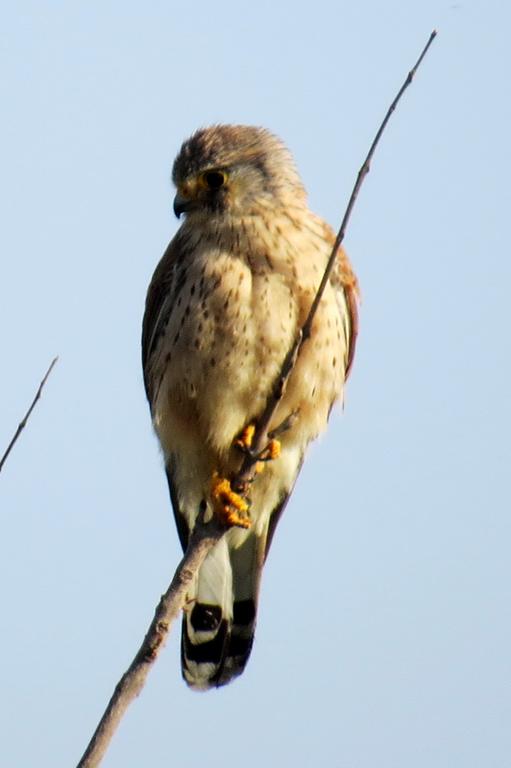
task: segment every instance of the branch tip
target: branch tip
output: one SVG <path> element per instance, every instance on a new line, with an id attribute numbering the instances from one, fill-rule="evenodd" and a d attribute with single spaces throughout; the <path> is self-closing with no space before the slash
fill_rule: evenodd
<path id="1" fill-rule="evenodd" d="M 21 433 L 25 427 L 37 402 L 40 398 L 44 387 L 51 373 L 59 358 L 56 356 L 52 361 L 39 385 L 35 396 L 29 408 L 22 419 L 17 428 L 8 446 L 0 460 L 0 473 L 11 451 L 18 439 Z"/>

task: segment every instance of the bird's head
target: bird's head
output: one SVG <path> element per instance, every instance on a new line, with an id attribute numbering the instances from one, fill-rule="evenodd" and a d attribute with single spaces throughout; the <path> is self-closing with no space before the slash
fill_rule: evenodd
<path id="1" fill-rule="evenodd" d="M 193 214 L 246 216 L 256 214 L 263 208 L 305 203 L 306 194 L 290 152 L 278 138 L 263 128 L 238 125 L 217 125 L 199 130 L 184 142 L 174 163 L 172 176 L 177 192 L 174 202 L 174 210 L 178 218 L 182 213 Z"/>

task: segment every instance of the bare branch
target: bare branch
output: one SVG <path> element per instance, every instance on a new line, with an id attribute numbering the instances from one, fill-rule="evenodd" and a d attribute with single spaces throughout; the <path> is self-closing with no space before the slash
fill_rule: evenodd
<path id="1" fill-rule="evenodd" d="M 145 682 L 150 666 L 155 660 L 165 641 L 171 625 L 183 608 L 186 598 L 187 589 L 211 548 L 221 539 L 227 529 L 218 522 L 215 515 L 210 522 L 204 524 L 204 510 L 202 510 L 185 554 L 166 593 L 162 597 L 145 638 L 131 665 L 119 682 L 91 741 L 77 768 L 97 768 L 121 719 L 129 704 L 140 692 Z M 309 337 L 313 321 L 334 264 L 362 183 L 369 170 L 372 157 L 388 121 L 404 92 L 409 85 L 436 35 L 434 30 L 420 56 L 388 110 L 359 172 L 321 282 L 307 318 L 291 349 L 284 360 L 279 376 L 256 428 L 250 452 L 245 454 L 241 467 L 231 480 L 232 487 L 246 494 L 256 473 L 255 466 L 267 447 L 271 420 L 284 393 L 286 385 L 302 346 Z M 291 413 L 279 429 L 287 429 L 294 419 Z"/>
<path id="2" fill-rule="evenodd" d="M 186 552 L 177 569 L 171 584 L 157 606 L 154 617 L 143 641 L 131 664 L 117 685 L 101 720 L 77 768 L 96 768 L 100 763 L 125 712 L 132 700 L 138 696 L 144 685 L 150 668 L 164 644 L 173 621 L 177 618 L 184 605 L 188 588 L 199 568 L 210 550 L 225 533 L 226 529 L 214 519 L 205 524 L 202 519 L 196 524 Z"/>
<path id="3" fill-rule="evenodd" d="M 265 450 L 269 437 L 268 431 L 272 419 L 285 391 L 286 386 L 302 346 L 310 336 L 313 322 L 324 291 L 337 258 L 339 249 L 343 241 L 349 220 L 365 176 L 369 173 L 371 161 L 381 137 L 392 114 L 405 91 L 411 83 L 417 70 L 438 32 L 433 30 L 417 61 L 408 74 L 404 82 L 389 108 L 377 132 L 364 162 L 360 169 L 354 186 L 320 284 L 306 320 L 284 361 L 277 381 L 263 413 L 257 424 L 250 453 L 246 453 L 245 458 L 239 471 L 231 481 L 231 485 L 239 492 L 246 492 L 256 473 L 256 464 L 258 456 Z"/>
<path id="4" fill-rule="evenodd" d="M 19 425 L 0 461 L 0 472 L 4 465 L 4 464 L 21 433 L 25 427 L 30 416 L 37 402 L 40 398 L 44 386 L 51 373 L 53 368 L 58 360 L 56 356 L 52 361 L 40 384 L 35 396 L 28 410 Z"/>

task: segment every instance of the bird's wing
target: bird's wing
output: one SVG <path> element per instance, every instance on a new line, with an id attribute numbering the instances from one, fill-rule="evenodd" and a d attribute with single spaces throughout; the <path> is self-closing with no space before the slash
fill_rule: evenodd
<path id="1" fill-rule="evenodd" d="M 154 273 L 148 289 L 142 328 L 142 361 L 145 387 L 148 400 L 152 407 L 153 384 L 150 374 L 151 355 L 160 336 L 164 330 L 167 319 L 172 306 L 173 294 L 172 286 L 174 281 L 179 249 L 176 236 L 171 242 L 167 248 Z"/>
<path id="2" fill-rule="evenodd" d="M 153 405 L 154 385 L 153 377 L 151 373 L 151 356 L 154 352 L 159 338 L 164 331 L 175 296 L 175 277 L 180 251 L 177 235 L 166 250 L 155 271 L 148 289 L 142 331 L 142 359 L 145 389 L 152 410 Z M 180 510 L 179 498 L 174 478 L 175 472 L 175 457 L 171 455 L 166 457 L 166 463 L 165 467 L 171 501 L 179 537 L 183 550 L 186 550 L 190 531 L 185 517 Z"/>
<path id="3" fill-rule="evenodd" d="M 359 325 L 358 316 L 359 290 L 358 281 L 345 250 L 340 246 L 338 252 L 338 256 L 330 277 L 330 282 L 338 291 L 338 300 L 342 316 L 346 318 L 346 343 L 345 380 L 350 373 L 354 358 Z M 324 221 L 324 238 L 333 247 L 336 237 L 335 233 L 328 224 Z"/>
<path id="4" fill-rule="evenodd" d="M 190 532 L 189 524 L 185 516 L 181 513 L 177 489 L 174 479 L 175 472 L 174 467 L 175 457 L 172 455 L 167 458 L 165 469 L 168 484 L 172 508 L 174 513 L 175 520 L 179 538 L 183 551 L 187 549 Z"/>

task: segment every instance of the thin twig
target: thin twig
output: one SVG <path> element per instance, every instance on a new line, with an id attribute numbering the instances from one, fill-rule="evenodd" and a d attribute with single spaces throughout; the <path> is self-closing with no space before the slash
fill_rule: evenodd
<path id="1" fill-rule="evenodd" d="M 149 670 L 165 641 L 171 625 L 183 607 L 188 587 L 211 548 L 219 541 L 227 529 L 219 524 L 215 517 L 206 525 L 201 514 L 183 558 L 166 593 L 161 599 L 150 627 L 141 646 L 129 668 L 118 684 L 92 739 L 77 768 L 97 768 L 125 711 L 131 702 L 141 691 Z M 284 361 L 278 378 L 257 426 L 250 453 L 246 453 L 240 469 L 231 480 L 232 487 L 247 490 L 255 474 L 255 466 L 259 456 L 266 447 L 269 437 L 268 430 L 276 409 L 284 393 L 286 385 L 302 346 L 306 339 L 310 336 L 313 320 L 342 242 L 350 216 L 364 178 L 369 171 L 370 162 L 387 123 L 402 95 L 410 83 L 436 35 L 434 30 L 420 56 L 388 110 L 360 170 L 321 282 L 305 323 Z"/>
<path id="2" fill-rule="evenodd" d="M 416 72 L 423 60 L 437 34 L 436 30 L 433 30 L 417 61 L 408 74 L 404 82 L 389 108 L 377 132 L 364 162 L 360 169 L 321 281 L 308 315 L 285 359 L 272 393 L 268 400 L 264 411 L 257 423 L 250 452 L 246 452 L 244 460 L 240 469 L 231 480 L 231 486 L 239 492 L 247 491 L 256 474 L 256 464 L 257 458 L 268 444 L 270 423 L 283 396 L 288 381 L 303 344 L 310 337 L 312 325 L 326 286 L 337 258 L 339 249 L 343 241 L 349 220 L 365 176 L 369 173 L 371 161 L 381 137 L 392 114 L 405 91 L 412 82 Z"/>
<path id="3" fill-rule="evenodd" d="M 43 388 L 55 365 L 59 357 L 55 357 L 52 361 L 39 386 L 35 396 L 28 410 L 22 420 L 19 424 L 16 431 L 11 440 L 0 461 L 0 472 L 4 465 L 4 464 L 21 433 L 25 427 L 30 416 L 38 400 L 40 399 Z"/>

